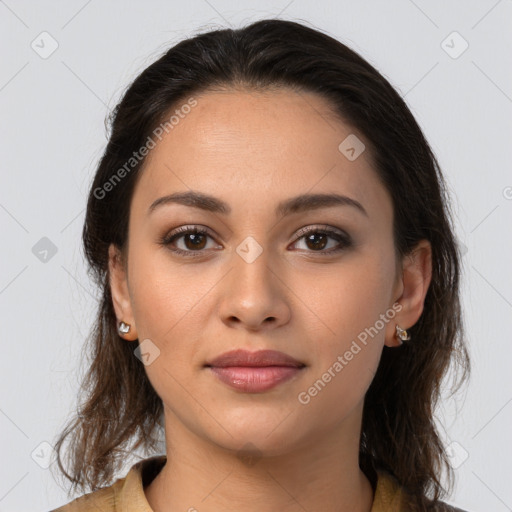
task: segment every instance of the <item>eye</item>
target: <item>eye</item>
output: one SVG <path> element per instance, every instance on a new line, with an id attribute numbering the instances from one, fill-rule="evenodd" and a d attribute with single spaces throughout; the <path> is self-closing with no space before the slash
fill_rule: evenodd
<path id="1" fill-rule="evenodd" d="M 298 238 L 295 244 L 303 239 L 304 239 L 305 250 L 309 252 L 315 252 L 324 255 L 328 255 L 339 252 L 346 249 L 352 245 L 352 241 L 349 235 L 343 231 L 331 228 L 327 226 L 319 227 L 311 226 L 309 227 L 303 228 L 296 233 Z M 330 247 L 329 250 L 325 250 L 329 243 L 329 239 L 334 240 L 334 248 Z"/>
<path id="2" fill-rule="evenodd" d="M 160 240 L 160 244 L 166 246 L 168 249 L 177 254 L 189 257 L 193 257 L 202 255 L 207 247 L 207 239 L 212 237 L 206 228 L 195 226 L 183 226 L 171 232 Z M 181 241 L 181 247 L 174 246 L 180 244 Z"/>
<path id="3" fill-rule="evenodd" d="M 331 228 L 328 226 L 319 227 L 312 226 L 303 228 L 296 233 L 296 240 L 293 245 L 297 245 L 303 239 L 306 252 L 314 252 L 323 255 L 330 255 L 346 249 L 352 245 L 352 241 L 349 235 L 343 231 Z M 188 257 L 194 257 L 203 255 L 206 249 L 219 248 L 219 246 L 208 247 L 208 238 L 213 239 L 208 229 L 198 226 L 182 226 L 162 238 L 159 243 L 178 255 Z M 334 240 L 334 247 L 331 245 Z"/>

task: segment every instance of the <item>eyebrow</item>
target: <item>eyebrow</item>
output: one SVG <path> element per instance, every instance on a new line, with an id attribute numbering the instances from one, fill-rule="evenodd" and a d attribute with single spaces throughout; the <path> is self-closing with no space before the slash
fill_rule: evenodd
<path id="1" fill-rule="evenodd" d="M 344 206 L 349 206 L 355 208 L 361 213 L 368 217 L 368 214 L 360 202 L 347 196 L 332 193 L 334 194 L 305 194 L 290 198 L 283 201 L 278 204 L 275 211 L 276 216 L 285 216 L 291 214 L 329 207 Z M 231 208 L 228 204 L 221 200 L 212 196 L 196 191 L 190 191 L 186 192 L 179 192 L 164 196 L 157 199 L 151 204 L 148 210 L 149 215 L 157 208 L 169 204 L 179 204 L 200 209 L 211 212 L 226 215 L 231 214 Z"/>

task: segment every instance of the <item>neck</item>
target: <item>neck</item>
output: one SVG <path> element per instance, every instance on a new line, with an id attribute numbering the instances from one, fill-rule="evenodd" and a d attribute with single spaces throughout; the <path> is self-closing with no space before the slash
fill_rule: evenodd
<path id="1" fill-rule="evenodd" d="M 167 462 L 155 479 L 145 489 L 146 498 L 154 512 L 197 511 L 219 512 L 236 508 L 249 512 L 259 512 L 263 510 L 279 510 L 285 512 L 303 512 L 307 510 L 321 510 L 325 512 L 370 512 L 373 500 L 373 489 L 368 479 L 360 469 L 358 465 L 360 414 L 348 419 L 335 431 L 323 433 L 321 437 L 307 441 L 284 454 L 268 456 L 261 452 L 245 453 L 228 450 L 198 436 L 184 427 L 170 412 L 166 411 L 166 428 Z"/>

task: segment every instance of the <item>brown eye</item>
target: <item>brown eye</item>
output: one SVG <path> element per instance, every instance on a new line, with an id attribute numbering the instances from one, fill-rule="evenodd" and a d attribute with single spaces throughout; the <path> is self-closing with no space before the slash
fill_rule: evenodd
<path id="1" fill-rule="evenodd" d="M 175 230 L 160 240 L 160 244 L 166 246 L 173 252 L 179 255 L 188 256 L 200 256 L 207 252 L 203 249 L 207 249 L 208 240 L 213 238 L 206 229 L 197 227 L 187 227 L 186 226 Z"/>
<path id="2" fill-rule="evenodd" d="M 295 244 L 303 240 L 307 252 L 314 252 L 323 255 L 327 255 L 339 252 L 346 249 L 352 245 L 352 241 L 349 235 L 344 232 L 325 227 L 321 228 L 309 227 L 302 229 L 297 233 L 298 237 Z M 336 243 L 332 244 L 331 240 L 332 240 Z"/>
<path id="3" fill-rule="evenodd" d="M 203 249 L 206 244 L 206 235 L 199 233 L 191 233 L 189 234 L 182 235 L 185 245 L 187 248 L 192 250 Z"/>
<path id="4" fill-rule="evenodd" d="M 306 243 L 308 247 L 314 250 L 319 250 L 324 249 L 327 244 L 329 237 L 323 233 L 314 233 L 305 237 Z"/>

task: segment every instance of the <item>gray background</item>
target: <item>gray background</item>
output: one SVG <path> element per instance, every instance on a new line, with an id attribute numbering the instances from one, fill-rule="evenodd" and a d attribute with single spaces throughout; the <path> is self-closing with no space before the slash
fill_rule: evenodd
<path id="1" fill-rule="evenodd" d="M 239 26 L 266 16 L 305 21 L 345 42 L 374 64 L 404 96 L 436 152 L 450 184 L 459 240 L 464 252 L 464 309 L 474 371 L 470 385 L 456 399 L 446 399 L 437 413 L 458 479 L 451 503 L 473 511 L 512 511 L 510 424 L 512 419 L 511 344 L 512 273 L 510 269 L 512 204 L 511 143 L 512 139 L 511 0 L 443 1 L 406 0 L 353 2 L 332 0 L 309 2 L 304 0 L 262 1 L 207 0 L 126 2 L 92 0 L 39 2 L 0 0 L 0 65 L 1 155 L 0 219 L 1 227 L 0 306 L 2 338 L 0 420 L 1 444 L 0 511 L 45 511 L 70 500 L 45 466 L 51 461 L 51 445 L 75 404 L 81 373 L 81 350 L 96 307 L 96 292 L 87 276 L 79 243 L 88 187 L 105 142 L 104 119 L 132 78 L 172 44 L 193 33 L 221 26 Z"/>

